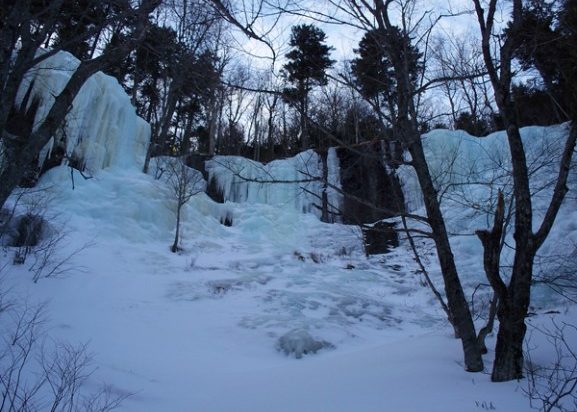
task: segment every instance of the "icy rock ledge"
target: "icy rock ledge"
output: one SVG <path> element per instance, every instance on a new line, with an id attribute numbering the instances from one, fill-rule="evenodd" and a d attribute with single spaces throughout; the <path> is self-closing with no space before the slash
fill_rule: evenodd
<path id="1" fill-rule="evenodd" d="M 297 359 L 301 359 L 304 355 L 313 354 L 323 349 L 333 349 L 334 345 L 329 342 L 321 340 L 316 340 L 304 329 L 295 329 L 288 332 L 279 338 L 277 342 L 276 347 L 279 352 L 283 352 L 288 356 L 293 356 Z"/>

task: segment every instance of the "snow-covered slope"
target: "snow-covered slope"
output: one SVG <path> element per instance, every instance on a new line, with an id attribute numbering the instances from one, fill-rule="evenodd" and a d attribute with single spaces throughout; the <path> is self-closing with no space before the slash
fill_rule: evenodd
<path id="1" fill-rule="evenodd" d="M 88 172 L 92 173 L 103 168 L 112 167 L 127 169 L 141 170 L 150 138 L 150 127 L 144 120 L 137 116 L 128 96 L 124 90 L 113 77 L 98 72 L 88 79 L 73 102 L 73 106 L 66 118 L 65 131 L 56 138 L 65 147 L 68 158 L 79 159 Z M 79 61 L 69 53 L 60 52 L 43 61 L 28 73 L 19 91 L 19 101 L 23 100 L 31 85 L 33 87 L 31 96 L 40 98 L 40 106 L 34 122 L 39 123 L 47 114 L 56 96 L 62 91 L 74 70 L 78 67 Z M 53 148 L 54 142 L 50 142 L 39 156 L 39 162 L 42 164 Z"/>
<path id="2" fill-rule="evenodd" d="M 263 204 L 216 204 L 203 194 L 194 197 L 184 210 L 183 253 L 169 253 L 174 227 L 174 205 L 167 197 L 167 188 L 149 176 L 133 172 L 102 171 L 87 181 L 76 175 L 74 190 L 70 182 L 70 171 L 63 166 L 51 170 L 40 182 L 54 200 L 49 213 L 58 215 L 56 223 L 69 233 L 57 256 L 65 257 L 79 246 L 90 244 L 66 264 L 70 272 L 34 284 L 25 268 L 9 266 L 7 285 L 32 302 L 48 301 L 50 336 L 74 343 L 88 343 L 97 369 L 89 379 L 87 391 L 104 381 L 118 394 L 133 393 L 123 404 L 122 411 L 327 411 L 437 410 L 452 411 L 476 410 L 478 404 L 494 405 L 503 410 L 529 411 L 527 402 L 518 389 L 523 383 L 494 386 L 487 375 L 470 375 L 462 371 L 460 349 L 429 291 L 422 287 L 407 249 L 402 247 L 388 255 L 365 259 L 357 227 L 321 223 L 315 215 Z M 330 343 L 330 347 L 299 359 L 285 355 L 279 344 L 284 336 L 293 337 L 302 335 Z M 220 225 L 218 206 L 235 214 L 232 228 Z M 458 400 L 453 395 L 454 387 L 459 389 Z"/>
<path id="3" fill-rule="evenodd" d="M 33 284 L 25 267 L 9 267 L 7 285 L 31 302 L 49 301 L 51 337 L 75 343 L 89 342 L 97 369 L 89 380 L 88 390 L 100 382 L 108 382 L 117 394 L 132 393 L 120 409 L 128 411 L 320 411 L 371 411 L 394 410 L 419 411 L 531 410 L 522 392 L 526 382 L 492 385 L 487 374 L 471 375 L 462 371 L 461 350 L 429 290 L 423 287 L 406 244 L 388 255 L 365 258 L 358 228 L 336 224 L 324 224 L 313 214 L 301 213 L 293 204 L 215 203 L 202 193 L 184 207 L 183 253 L 173 255 L 169 250 L 174 228 L 175 210 L 166 185 L 131 168 L 101 170 L 87 181 L 76 174 L 74 189 L 66 166 L 50 170 L 39 183 L 53 201 L 48 208 L 58 218 L 53 222 L 70 233 L 57 255 L 64 257 L 81 245 L 91 244 L 67 263 L 67 274 Z M 472 237 L 453 237 L 468 296 L 483 279 L 481 254 Z M 297 339 L 294 348 L 315 349 L 308 341 L 329 343 L 316 354 L 297 359 L 284 353 L 283 340 Z M 430 271 L 437 282 L 440 278 L 433 251 L 424 250 Z M 552 353 L 546 349 L 535 352 L 535 361 L 548 362 Z M 219 222 L 223 214 L 233 214 L 233 226 L 227 228 Z M 535 311 L 551 305 L 538 296 Z M 547 321 L 546 314 L 529 320 L 540 325 Z M 468 218 L 448 211 L 450 221 Z M 532 337 L 536 346 L 546 348 L 544 339 Z M 482 306 L 482 293 L 478 292 L 475 303 Z M 9 259 L 12 252 L 7 250 L 2 259 Z M 490 368 L 491 353 L 485 358 Z"/>

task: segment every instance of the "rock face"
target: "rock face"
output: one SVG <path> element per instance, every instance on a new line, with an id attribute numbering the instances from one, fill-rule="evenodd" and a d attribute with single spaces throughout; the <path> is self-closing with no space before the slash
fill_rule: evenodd
<path id="1" fill-rule="evenodd" d="M 395 229 L 395 224 L 386 222 L 378 222 L 371 226 L 364 227 L 362 228 L 365 248 L 365 254 L 370 255 L 388 253 L 391 248 L 400 246 L 397 232 Z"/>
<path id="2" fill-rule="evenodd" d="M 405 210 L 404 198 L 400 183 L 393 170 L 385 164 L 385 159 L 390 159 L 392 155 L 383 142 L 375 141 L 364 144 L 339 149 L 337 151 L 340 162 L 341 183 L 344 194 L 342 209 L 343 216 L 342 221 L 347 224 L 354 224 L 371 223 L 398 215 Z"/>

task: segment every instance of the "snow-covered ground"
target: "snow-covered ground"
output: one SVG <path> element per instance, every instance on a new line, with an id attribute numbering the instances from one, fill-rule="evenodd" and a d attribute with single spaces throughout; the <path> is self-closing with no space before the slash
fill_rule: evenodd
<path id="1" fill-rule="evenodd" d="M 389 254 L 365 258 L 358 227 L 321 223 L 307 200 L 298 199 L 298 185 L 262 189 L 259 179 L 295 179 L 295 167 L 302 167 L 303 156 L 257 171 L 243 163 L 238 171 L 249 172 L 258 182 L 238 193 L 243 203 L 216 203 L 199 193 L 184 208 L 181 253 L 170 253 L 175 228 L 175 206 L 165 182 L 139 172 L 144 154 L 146 129 L 128 108 L 122 117 L 128 120 L 126 132 L 90 122 L 91 137 L 75 134 L 83 143 L 77 155 L 90 165 L 89 180 L 63 166 L 48 171 L 37 188 L 20 197 L 16 192 L 7 204 L 19 214 L 40 209 L 51 219 L 52 234 L 65 233 L 47 267 L 68 258 L 52 277 L 33 282 L 32 255 L 24 265 L 12 265 L 15 248 L 3 248 L 0 253 L 1 287 L 19 307 L 46 302 L 46 336 L 77 345 L 88 344 L 95 368 L 83 390 L 90 393 L 105 381 L 117 395 L 130 394 L 119 409 L 125 411 L 349 411 L 524 411 L 532 409 L 524 393 L 528 381 L 494 384 L 489 381 L 495 336 L 489 337 L 485 373 L 471 374 L 463 371 L 462 351 L 430 290 L 424 287 L 406 241 Z M 502 132 L 481 140 L 456 132 L 436 131 L 425 137 L 427 151 L 440 191 L 459 269 L 469 298 L 484 279 L 480 246 L 473 232 L 488 225 L 493 196 L 498 187 L 508 191 L 506 149 Z M 533 328 L 574 320 L 577 310 L 562 303 L 548 288 L 535 288 L 529 331 L 532 362 L 542 365 L 555 360 L 555 353 L 545 337 Z M 547 201 L 547 183 L 554 174 L 554 163 L 547 161 L 540 167 L 538 160 L 556 148 L 565 126 L 529 129 L 524 132 L 534 171 L 535 209 L 540 213 Z M 577 240 L 576 196 L 570 195 L 539 261 L 539 271 L 553 270 L 558 261 L 570 262 Z M 400 170 L 411 211 L 423 212 L 411 172 Z M 426 241 L 418 240 L 425 263 L 438 287 L 442 288 L 434 251 Z M 488 289 L 482 287 L 475 292 L 474 307 L 478 315 L 487 307 Z M 111 80 L 104 75 L 88 87 L 95 92 Z M 0 315 L 0 328 L 8 334 L 12 319 Z M 235 191 L 230 175 L 220 182 L 230 194 Z M 108 105 L 105 98 L 94 100 L 94 113 Z M 335 158 L 330 164 L 331 179 L 336 179 Z M 315 160 L 305 168 L 318 171 L 319 161 Z M 230 228 L 220 223 L 225 217 L 233 221 Z M 123 108 L 129 99 L 118 98 Z M 546 257 L 558 256 L 552 263 Z"/>
<path id="2" fill-rule="evenodd" d="M 87 181 L 77 174 L 73 190 L 68 168 L 52 169 L 40 182 L 47 191 L 29 197 L 50 196 L 49 214 L 56 216 L 53 224 L 68 233 L 60 256 L 87 244 L 71 261 L 66 274 L 34 283 L 24 267 L 7 266 L 5 282 L 15 294 L 30 302 L 48 302 L 49 336 L 75 343 L 88 343 L 97 368 L 87 387 L 106 381 L 120 393 L 133 393 L 122 405 L 121 411 L 291 411 L 474 410 L 492 408 L 510 411 L 529 410 L 529 404 L 522 391 L 526 383 L 491 384 L 488 374 L 469 374 L 463 371 L 460 347 L 430 291 L 422 286 L 405 243 L 388 255 L 365 258 L 358 229 L 351 226 L 323 224 L 313 214 L 302 214 L 293 208 L 254 203 L 219 205 L 200 193 L 185 208 L 182 254 L 169 252 L 174 226 L 174 209 L 164 184 L 138 172 L 118 169 L 103 170 Z M 280 337 L 304 337 L 329 344 L 317 353 L 301 357 L 287 356 L 279 346 Z M 470 286 L 482 281 L 479 256 L 466 256 L 477 269 L 476 277 L 468 277 L 465 283 Z M 224 212 L 234 220 L 230 228 L 219 221 Z M 8 250 L 2 257 L 9 262 L 12 251 Z M 434 256 L 428 256 L 435 276 Z M 26 196 L 21 202 L 22 209 L 27 205 Z M 491 353 L 485 358 L 490 368 Z"/>

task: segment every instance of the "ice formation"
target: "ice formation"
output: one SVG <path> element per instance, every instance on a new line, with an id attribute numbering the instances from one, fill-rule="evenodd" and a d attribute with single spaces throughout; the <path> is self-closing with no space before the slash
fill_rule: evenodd
<path id="1" fill-rule="evenodd" d="M 506 133 L 502 131 L 480 138 L 471 136 L 461 131 L 436 130 L 423 136 L 423 141 L 425 152 L 438 194 L 448 231 L 453 235 L 459 234 L 464 236 L 453 236 L 451 240 L 456 256 L 470 256 L 461 262 L 461 274 L 472 269 L 478 260 L 476 253 L 482 248 L 477 236 L 471 236 L 476 230 L 492 226 L 498 190 L 503 191 L 507 213 L 512 204 L 513 193 L 511 165 Z M 526 155 L 532 196 L 533 230 L 538 230 L 552 197 L 553 187 L 558 175 L 559 163 L 567 136 L 569 124 L 543 127 L 532 126 L 520 129 Z M 554 266 L 560 257 L 571 261 L 577 242 L 575 199 L 568 195 L 555 222 L 554 230 L 540 249 L 541 263 L 540 269 L 543 273 L 556 270 Z M 413 213 L 425 215 L 420 187 L 413 169 L 403 165 L 398 171 L 407 204 L 407 209 Z M 513 248 L 504 248 L 501 254 L 501 262 L 503 266 L 511 265 L 514 257 Z M 577 176 L 575 172 L 576 158 L 573 162 L 573 171 L 569 174 L 568 187 L 574 188 L 577 183 Z M 509 230 L 507 234 L 507 244 L 514 244 L 513 231 Z"/>
<path id="2" fill-rule="evenodd" d="M 80 162 L 82 167 L 90 173 L 107 168 L 141 170 L 150 138 L 150 126 L 137 115 L 126 93 L 114 78 L 99 72 L 90 78 L 79 92 L 67 117 L 62 131 L 43 148 L 38 159 L 40 168 L 57 145 L 65 149 L 65 160 L 74 159 Z M 291 158 L 275 161 L 265 165 L 241 157 L 227 156 L 218 156 L 206 163 L 210 181 L 214 180 L 226 201 L 240 203 L 260 203 L 278 206 L 283 205 L 303 213 L 313 213 L 320 217 L 322 213 L 322 196 L 326 193 L 330 221 L 338 221 L 338 212 L 342 204 L 339 161 L 335 148 L 330 148 L 326 156 L 326 170 L 323 174 L 323 158 L 311 149 Z M 27 94 L 40 99 L 40 104 L 34 120 L 37 126 L 46 117 L 54 101 L 54 97 L 62 91 L 74 70 L 78 67 L 79 61 L 69 53 L 60 52 L 38 64 L 27 76 L 20 88 L 17 101 L 23 102 Z M 223 218 L 228 218 L 230 212 L 223 209 Z"/>
<path id="3" fill-rule="evenodd" d="M 87 171 L 92 172 L 109 167 L 118 167 L 124 169 L 142 169 L 145 156 L 150 137 L 150 127 L 144 120 L 137 116 L 128 96 L 115 78 L 98 72 L 87 80 L 76 97 L 66 119 L 63 131 L 44 147 L 39 157 L 40 167 L 50 154 L 55 144 L 63 144 L 68 159 L 73 158 L 80 160 Z M 73 72 L 79 66 L 79 61 L 69 53 L 60 52 L 41 62 L 29 72 L 19 90 L 18 102 L 22 102 L 30 87 L 32 87 L 32 96 L 40 98 L 40 106 L 35 118 L 37 126 L 47 115 L 57 95 L 62 91 Z"/>
<path id="4" fill-rule="evenodd" d="M 505 132 L 497 132 L 485 137 L 474 137 L 462 131 L 435 130 L 423 135 L 423 144 L 429 167 L 442 203 L 458 197 L 482 208 L 495 199 L 495 191 L 500 189 L 506 192 L 511 191 L 511 168 L 509 150 Z M 557 173 L 558 162 L 567 130 L 567 125 L 546 127 L 528 127 L 521 129 L 521 133 L 531 176 L 537 168 L 542 169 L 538 179 L 534 177 L 532 183 L 536 190 L 549 178 Z M 424 206 L 419 184 L 413 169 L 408 166 L 403 166 L 398 169 L 408 211 L 415 211 Z"/>
<path id="5" fill-rule="evenodd" d="M 321 340 L 315 340 L 306 329 L 294 329 L 280 337 L 277 343 L 277 350 L 283 352 L 288 356 L 293 356 L 297 359 L 301 359 L 304 355 L 313 354 L 322 349 L 330 349 L 335 347 L 331 343 Z"/>
<path id="6" fill-rule="evenodd" d="M 328 148 L 327 159 L 327 195 L 329 215 L 333 216 L 333 221 L 339 221 L 338 216 L 343 204 L 343 197 L 341 191 L 340 163 L 335 147 Z"/>
<path id="7" fill-rule="evenodd" d="M 341 196 L 338 190 L 340 183 L 339 162 L 334 148 L 329 150 L 327 157 L 327 173 L 329 185 L 323 185 L 323 167 L 322 160 L 319 154 L 312 150 L 308 150 L 291 158 L 273 161 L 265 165 L 248 159 L 236 156 L 217 156 L 206 163 L 210 181 L 214 182 L 226 201 L 241 203 L 259 203 L 292 208 L 304 213 L 313 213 L 320 217 L 322 193 L 326 189 L 330 211 L 336 212 L 340 208 Z"/>

